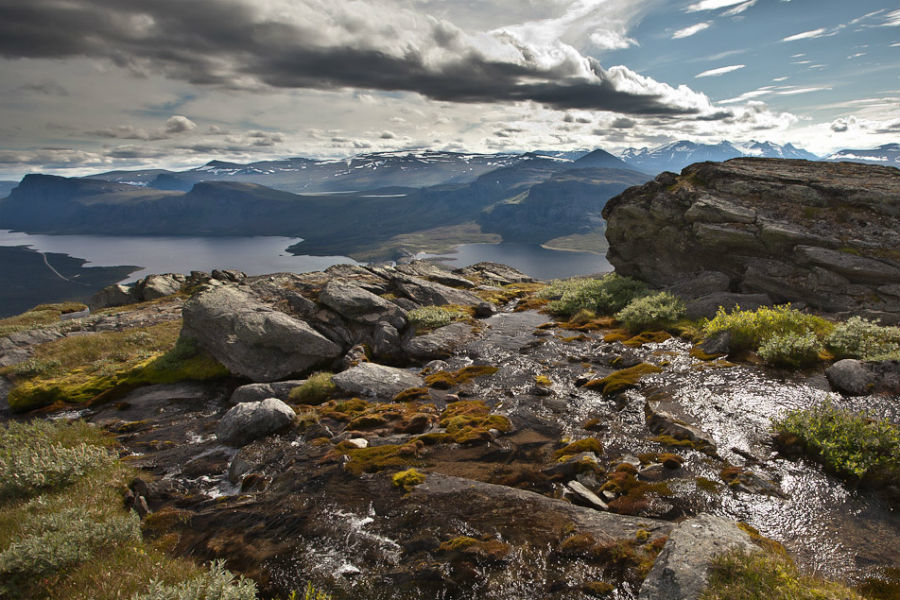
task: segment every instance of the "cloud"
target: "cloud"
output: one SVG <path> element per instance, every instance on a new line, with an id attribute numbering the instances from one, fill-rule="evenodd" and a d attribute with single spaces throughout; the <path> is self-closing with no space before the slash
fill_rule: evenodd
<path id="1" fill-rule="evenodd" d="M 847 119 L 842 118 L 838 118 L 831 123 L 830 128 L 833 132 L 846 132 L 849 127 L 849 123 Z"/>
<path id="2" fill-rule="evenodd" d="M 380 139 L 386 139 L 384 140 L 394 139 L 397 137 L 393 132 L 389 131 L 384 131 L 379 135 Z"/>
<path id="3" fill-rule="evenodd" d="M 745 68 L 745 65 L 742 64 L 738 65 L 734 65 L 708 70 L 695 75 L 695 78 L 699 78 L 719 76 L 744 68 Z"/>
<path id="4" fill-rule="evenodd" d="M 43 81 L 41 82 L 31 83 L 23 85 L 19 88 L 20 91 L 49 96 L 59 96 L 63 97 L 69 95 L 68 90 L 59 83 L 52 81 Z"/>
<path id="5" fill-rule="evenodd" d="M 874 134 L 882 134 L 895 135 L 900 132 L 900 118 L 885 120 L 872 120 L 850 115 L 852 116 L 837 118 L 830 125 L 831 131 L 838 133 L 845 133 L 851 130 Z"/>
<path id="6" fill-rule="evenodd" d="M 710 27 L 712 23 L 708 22 L 702 22 L 679 30 L 673 33 L 672 39 L 680 39 L 690 37 Z"/>
<path id="7" fill-rule="evenodd" d="M 884 18 L 882 26 L 900 26 L 900 9 L 888 13 Z"/>
<path id="8" fill-rule="evenodd" d="M 723 16 L 735 16 L 740 14 L 744 12 L 756 4 L 757 0 L 749 0 L 737 6 L 722 13 Z"/>
<path id="9" fill-rule="evenodd" d="M 602 6 L 618 6 L 617 27 L 628 20 L 633 3 L 581 0 L 563 17 L 485 33 L 467 33 L 449 22 L 413 10 L 415 3 L 386 0 L 328 4 L 319 0 L 190 0 L 156 0 L 152 2 L 126 2 L 119 0 L 31 0 L 6 10 L 0 25 L 0 57 L 55 59 L 77 57 L 106 60 L 137 75 L 159 74 L 193 84 L 238 89 L 361 89 L 417 93 L 434 100 L 466 103 L 531 101 L 559 109 L 592 109 L 640 115 L 674 115 L 713 112 L 707 97 L 686 87 L 672 87 L 619 66 L 604 68 L 596 59 L 583 55 L 555 34 L 588 24 L 597 34 L 595 43 L 611 43 L 610 28 L 601 27 Z M 550 27 L 543 34 L 540 25 Z"/>
<path id="10" fill-rule="evenodd" d="M 778 95 L 794 95 L 810 93 L 825 90 L 830 90 L 830 87 L 810 87 L 802 88 L 790 87 L 790 89 L 785 89 L 780 91 L 774 92 Z"/>
<path id="11" fill-rule="evenodd" d="M 634 120 L 622 117 L 616 119 L 611 122 L 610 127 L 621 129 L 627 129 L 632 128 L 637 124 Z"/>
<path id="12" fill-rule="evenodd" d="M 703 0 L 687 7 L 687 12 L 693 12 L 715 10 L 743 3 L 746 1 L 744 0 Z"/>
<path id="13" fill-rule="evenodd" d="M 622 49 L 639 44 L 633 39 L 625 36 L 619 32 L 604 30 L 606 31 L 596 31 L 589 36 L 590 41 L 599 48 L 610 50 Z"/>
<path id="14" fill-rule="evenodd" d="M 175 134 L 187 132 L 196 129 L 197 125 L 187 117 L 179 115 L 175 115 L 166 120 L 165 131 L 168 134 Z"/>
<path id="15" fill-rule="evenodd" d="M 808 31 L 789 36 L 782 39 L 783 42 L 788 42 L 795 41 L 803 39 L 808 39 L 822 37 L 826 35 L 827 29 L 825 28 L 819 28 L 817 29 Z"/>

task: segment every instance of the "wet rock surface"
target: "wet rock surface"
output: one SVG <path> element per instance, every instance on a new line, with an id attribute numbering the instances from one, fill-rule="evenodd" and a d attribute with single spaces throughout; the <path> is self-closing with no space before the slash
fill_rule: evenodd
<path id="1" fill-rule="evenodd" d="M 685 168 L 680 175 L 665 172 L 648 184 L 630 189 L 609 201 L 604 210 L 610 247 L 609 260 L 620 274 L 634 276 L 657 285 L 680 287 L 685 298 L 693 300 L 712 292 L 766 294 L 775 302 L 802 302 L 827 312 L 868 314 L 888 322 L 900 322 L 900 252 L 900 170 L 870 165 L 747 158 L 715 163 L 698 163 Z M 728 287 L 692 290 L 683 284 L 686 275 L 713 271 L 728 276 Z M 714 283 L 715 277 L 705 276 L 703 280 Z"/>

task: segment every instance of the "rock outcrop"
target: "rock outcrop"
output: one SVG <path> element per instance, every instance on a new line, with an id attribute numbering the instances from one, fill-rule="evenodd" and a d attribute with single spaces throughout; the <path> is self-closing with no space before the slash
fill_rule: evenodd
<path id="1" fill-rule="evenodd" d="M 890 322 L 900 321 L 900 169 L 851 163 L 825 163 L 794 160 L 741 158 L 719 163 L 698 163 L 685 168 L 680 175 L 665 172 L 650 183 L 629 189 L 609 202 L 604 210 L 610 247 L 608 258 L 620 274 L 633 276 L 661 287 L 684 286 L 684 280 L 718 280 L 704 275 L 711 271 L 728 277 L 704 292 L 725 292 L 768 295 L 773 302 L 802 302 L 831 313 L 861 313 Z"/>
<path id="2" fill-rule="evenodd" d="M 219 441 L 234 446 L 242 446 L 258 438 L 274 433 L 291 425 L 296 415 L 293 409 L 283 402 L 275 398 L 268 398 L 261 401 L 239 403 L 226 412 L 218 424 L 216 432 Z"/>
<path id="3" fill-rule="evenodd" d="M 878 393 L 884 393 L 895 394 L 900 393 L 900 361 L 894 360 L 870 361 L 862 361 L 854 359 L 845 359 L 836 362 L 825 371 L 826 376 L 833 387 L 837 390 L 846 394 L 857 396 Z"/>

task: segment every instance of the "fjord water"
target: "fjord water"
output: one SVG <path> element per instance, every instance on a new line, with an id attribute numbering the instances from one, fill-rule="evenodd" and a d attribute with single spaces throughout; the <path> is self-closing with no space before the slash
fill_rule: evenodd
<path id="1" fill-rule="evenodd" d="M 335 264 L 357 264 L 354 260 L 345 256 L 293 255 L 286 251 L 287 247 L 302 240 L 295 238 L 268 236 L 244 237 L 125 236 L 29 234 L 0 229 L 0 246 L 29 246 L 38 252 L 66 254 L 87 260 L 90 266 L 136 265 L 142 267 L 123 281 L 135 281 L 149 274 L 171 272 L 188 273 L 193 270 L 236 269 L 252 275 L 280 272 L 305 272 L 321 270 Z M 447 264 L 456 267 L 487 261 L 509 264 L 538 279 L 549 279 L 611 271 L 611 267 L 603 256 L 586 253 L 549 250 L 536 245 L 502 243 L 498 244 L 470 244 L 459 246 L 454 254 L 445 255 Z"/>

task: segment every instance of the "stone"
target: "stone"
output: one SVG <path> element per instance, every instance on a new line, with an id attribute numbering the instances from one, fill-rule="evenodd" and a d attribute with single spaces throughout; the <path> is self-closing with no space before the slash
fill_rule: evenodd
<path id="1" fill-rule="evenodd" d="M 480 319 L 492 317 L 495 312 L 495 308 L 494 305 L 488 302 L 481 302 L 474 306 L 474 316 Z"/>
<path id="2" fill-rule="evenodd" d="M 424 385 L 424 379 L 409 371 L 368 362 L 360 364 L 333 376 L 332 381 L 342 391 L 349 394 L 373 397 L 389 400 L 402 391 Z"/>
<path id="3" fill-rule="evenodd" d="M 899 297 L 878 290 L 900 284 L 900 171 L 889 167 L 845 162 L 835 163 L 783 159 L 739 158 L 719 163 L 707 162 L 687 166 L 680 175 L 665 174 L 646 184 L 630 188 L 608 201 L 602 213 L 607 222 L 608 258 L 618 274 L 635 277 L 657 287 L 673 289 L 687 301 L 718 292 L 766 293 L 774 303 L 804 303 L 819 310 L 837 314 L 883 314 L 885 322 L 900 322 Z M 709 288 L 706 294 L 693 293 L 688 282 L 693 274 L 715 271 L 729 280 L 728 287 Z M 693 316 L 709 314 L 709 303 L 692 307 Z"/>
<path id="4" fill-rule="evenodd" d="M 216 429 L 216 435 L 220 442 L 235 446 L 242 446 L 254 440 L 271 434 L 290 426 L 293 422 L 296 415 L 293 409 L 283 402 L 275 398 L 269 398 L 258 402 L 246 402 L 235 405 L 221 418 Z"/>
<path id="5" fill-rule="evenodd" d="M 128 286 L 120 284 L 113 284 L 102 289 L 93 295 L 88 302 L 88 306 L 93 310 L 98 310 L 104 308 L 121 306 L 134 303 L 139 301 L 134 286 Z"/>
<path id="6" fill-rule="evenodd" d="M 601 510 L 608 510 L 608 505 L 595 494 L 580 482 L 576 481 L 569 481 L 566 485 L 568 488 L 582 504 Z"/>
<path id="7" fill-rule="evenodd" d="M 419 278 L 426 279 L 448 286 L 456 288 L 471 289 L 475 284 L 466 278 L 440 266 L 430 261 L 418 260 L 414 260 L 406 264 L 398 265 L 395 268 L 398 272 Z"/>
<path id="8" fill-rule="evenodd" d="M 648 401 L 645 405 L 645 416 L 648 428 L 658 435 L 669 436 L 679 440 L 689 440 L 696 443 L 700 448 L 708 452 L 715 452 L 716 444 L 710 435 L 697 427 L 687 423 L 668 412 L 660 409 L 656 402 Z"/>
<path id="9" fill-rule="evenodd" d="M 525 283 L 535 281 L 531 277 L 513 268 L 503 264 L 490 262 L 481 262 L 453 271 L 465 276 L 486 280 L 494 285 L 507 285 L 513 283 Z"/>
<path id="10" fill-rule="evenodd" d="M 900 393 L 900 361 L 895 360 L 873 361 L 862 361 L 854 359 L 843 359 L 830 366 L 825 372 L 826 377 L 833 388 L 838 391 L 853 396 L 869 395 L 875 393 Z"/>
<path id="11" fill-rule="evenodd" d="M 185 303 L 183 311 L 184 322 L 182 335 L 193 338 L 234 374 L 245 376 L 256 382 L 273 381 L 327 362 L 341 354 L 341 347 L 314 330 L 306 323 L 269 307 L 236 286 L 224 285 L 210 288 L 194 296 Z"/>
<path id="12" fill-rule="evenodd" d="M 415 302 L 423 306 L 437 306 L 450 304 L 467 306 L 480 304 L 482 299 L 471 292 L 454 288 L 438 283 L 416 278 L 398 278 L 393 282 L 401 292 Z"/>
<path id="13" fill-rule="evenodd" d="M 365 346 L 361 344 L 358 344 L 349 349 L 342 359 L 342 365 L 344 369 L 348 369 L 358 365 L 359 363 L 368 362 Z"/>
<path id="14" fill-rule="evenodd" d="M 271 385 L 266 383 L 255 383 L 241 386 L 235 389 L 230 398 L 230 403 L 235 404 L 250 402 L 257 402 L 270 397 L 275 397 L 274 391 Z"/>
<path id="15" fill-rule="evenodd" d="M 727 292 L 730 286 L 730 277 L 723 273 L 715 271 L 702 271 L 704 272 L 692 273 L 668 286 L 667 291 L 685 300 L 690 300 L 703 297 L 718 292 Z"/>
<path id="16" fill-rule="evenodd" d="M 640 589 L 638 600 L 697 600 L 703 592 L 707 584 L 710 565 L 715 557 L 734 549 L 750 552 L 759 551 L 758 547 L 753 544 L 749 535 L 738 527 L 736 523 L 723 518 L 707 514 L 702 514 L 682 522 L 673 530 Z"/>
<path id="17" fill-rule="evenodd" d="M 406 324 L 405 312 L 397 305 L 352 283 L 338 280 L 330 280 L 319 295 L 319 302 L 331 308 L 344 317 L 350 320 L 373 325 L 383 320 L 400 331 Z"/>
<path id="18" fill-rule="evenodd" d="M 470 324 L 463 322 L 455 322 L 421 335 L 409 337 L 402 344 L 403 349 L 409 357 L 418 360 L 444 359 L 478 337 Z"/>
<path id="19" fill-rule="evenodd" d="M 149 275 L 135 285 L 139 298 L 143 301 L 153 300 L 174 294 L 180 291 L 186 280 L 185 276 L 181 274 L 171 274 Z"/>
<path id="20" fill-rule="evenodd" d="M 398 356 L 402 352 L 400 335 L 397 329 L 388 323 L 381 322 L 376 325 L 374 332 L 373 347 L 373 351 L 376 356 L 381 357 L 393 358 Z"/>

